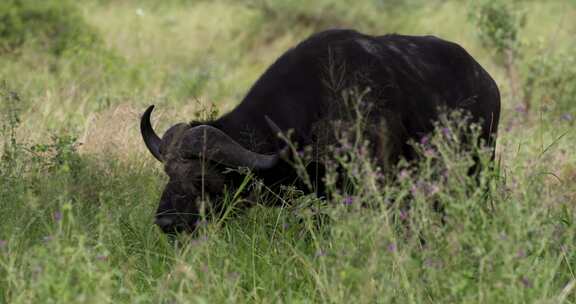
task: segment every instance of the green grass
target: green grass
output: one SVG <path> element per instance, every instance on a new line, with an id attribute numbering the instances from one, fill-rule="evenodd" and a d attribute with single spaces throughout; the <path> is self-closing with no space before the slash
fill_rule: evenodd
<path id="1" fill-rule="evenodd" d="M 492 51 L 481 46 L 474 24 L 467 18 L 471 4 L 459 1 L 359 1 L 353 8 L 342 1 L 163 1 L 78 1 L 81 15 L 96 31 L 105 46 L 57 55 L 25 43 L 17 53 L 0 54 L 0 155 L 0 303 L 316 303 L 576 303 L 576 146 L 575 105 L 560 112 L 543 109 L 541 105 L 553 106 L 554 100 L 541 98 L 527 114 L 516 111 L 518 101 L 511 101 L 506 72 L 494 61 Z M 498 176 L 483 176 L 480 188 L 463 173 L 468 160 L 452 153 L 444 141 L 436 141 L 439 153 L 421 162 L 419 172 L 404 171 L 398 183 L 380 184 L 372 167 L 362 158 L 346 161 L 360 186 L 351 205 L 342 204 L 343 196 L 336 193 L 333 200 L 323 203 L 288 188 L 282 196 L 294 205 L 281 208 L 256 207 L 221 222 L 208 222 L 195 239 L 185 235 L 170 240 L 153 225 L 153 215 L 166 178 L 161 167 L 145 150 L 138 131 L 138 117 L 147 104 L 158 104 L 158 129 L 199 116 L 213 103 L 221 114 L 233 108 L 256 78 L 284 51 L 316 30 L 331 26 L 352 26 L 370 33 L 433 34 L 460 43 L 497 79 L 503 95 L 503 112 L 497 150 Z M 519 58 L 521 65 L 536 58 L 542 45 L 552 54 L 572 51 L 576 41 L 576 7 L 571 1 L 521 2 L 528 22 L 520 33 L 526 58 Z M 433 166 L 438 163 L 451 168 L 447 179 L 439 178 Z M 439 201 L 447 208 L 444 225 L 432 204 Z M 521 79 L 525 79 L 531 71 L 520 66 Z M 271 197 L 264 190 L 260 200 L 264 204 Z M 408 214 L 401 207 L 408 202 L 412 205 Z M 555 88 L 539 87 L 544 93 Z"/>

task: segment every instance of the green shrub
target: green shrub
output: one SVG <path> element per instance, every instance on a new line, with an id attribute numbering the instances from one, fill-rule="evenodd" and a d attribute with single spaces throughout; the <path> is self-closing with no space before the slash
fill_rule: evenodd
<path id="1" fill-rule="evenodd" d="M 303 0 L 285 1 L 272 0 L 268 1 L 247 0 L 243 0 L 242 3 L 249 7 L 260 11 L 265 30 L 271 37 L 298 28 L 309 29 L 315 32 L 329 28 L 348 27 L 361 29 L 374 27 L 378 20 L 385 11 L 376 2 L 363 0 L 357 1 L 353 7 L 343 2 L 331 0 L 307 1 Z M 286 27 L 287 23 L 291 26 Z"/>
<path id="2" fill-rule="evenodd" d="M 26 73 L 25 79 L 32 79 L 48 74 L 58 75 L 58 83 L 75 83 L 84 91 L 102 91 L 104 87 L 108 88 L 110 83 L 122 83 L 128 86 L 139 81 L 139 68 L 128 65 L 126 61 L 112 50 L 106 48 L 98 31 L 85 20 L 76 1 L 68 0 L 8 0 L 0 2 L 0 54 L 6 62 L 23 62 L 27 65 L 18 65 L 11 71 L 7 68 L 4 75 L 0 75 L 0 79 L 17 79 Z M 25 103 L 20 105 L 24 110 L 31 105 Z M 31 66 L 33 72 L 27 69 Z M 20 81 L 10 81 L 15 84 Z"/>
<path id="3" fill-rule="evenodd" d="M 557 53 L 551 53 L 544 49 L 539 56 L 533 56 L 531 60 L 527 60 L 527 70 L 524 75 L 524 84 L 523 89 L 525 98 L 527 103 L 534 103 L 539 106 L 542 110 L 551 112 L 557 114 L 574 115 L 576 111 L 575 103 L 576 99 L 576 58 L 573 54 Z"/>
<path id="4" fill-rule="evenodd" d="M 522 55 L 521 49 L 520 32 L 524 27 L 526 22 L 525 15 L 521 10 L 517 3 L 503 0 L 482 0 L 472 5 L 469 14 L 469 18 L 476 26 L 479 38 L 484 47 L 491 51 L 495 61 L 505 69 L 507 78 L 509 83 L 512 102 L 516 103 L 523 100 L 520 87 L 517 62 Z M 529 109 L 529 104 L 524 103 L 523 107 L 527 110 Z"/>
<path id="5" fill-rule="evenodd" d="M 88 48 L 101 42 L 95 30 L 84 21 L 82 15 L 72 1 L 64 0 L 4 0 L 0 5 L 0 53 L 12 52 L 16 51 L 25 44 L 31 43 L 40 48 L 58 56 L 69 50 L 77 48 Z"/>
<path id="6" fill-rule="evenodd" d="M 574 65 L 576 58 L 572 55 L 552 51 L 550 47 L 542 45 L 535 54 L 528 54 L 528 43 L 523 43 L 520 37 L 526 23 L 526 15 L 519 3 L 515 1 L 489 0 L 482 0 L 471 6 L 469 19 L 475 23 L 480 41 L 488 49 L 492 51 L 494 60 L 505 69 L 509 83 L 512 102 L 520 104 L 521 112 L 526 112 L 534 107 L 541 110 L 572 115 L 574 97 L 576 93 L 576 69 Z M 519 67 L 523 67 L 522 72 Z"/>
<path id="7" fill-rule="evenodd" d="M 509 51 L 516 51 L 519 45 L 519 31 L 525 26 L 525 15 L 520 12 L 515 6 L 508 1 L 496 0 L 484 0 L 474 4 L 468 17 L 476 24 L 479 37 L 483 45 L 488 48 L 494 49 L 498 55 L 502 56 Z"/>
<path id="8" fill-rule="evenodd" d="M 0 143 L 2 148 L 0 151 L 0 178 L 8 178 L 15 172 L 17 172 L 17 158 L 21 147 L 16 135 L 17 129 L 21 123 L 20 114 L 21 109 L 20 106 L 21 101 L 19 95 L 15 92 L 9 89 L 6 83 L 0 83 L 0 113 L 2 114 L 0 117 L 0 137 L 4 139 Z"/>

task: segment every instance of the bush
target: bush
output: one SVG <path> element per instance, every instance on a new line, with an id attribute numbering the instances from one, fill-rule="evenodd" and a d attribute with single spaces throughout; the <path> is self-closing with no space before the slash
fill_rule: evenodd
<path id="1" fill-rule="evenodd" d="M 484 47 L 493 51 L 493 57 L 498 64 L 504 67 L 509 82 L 512 102 L 517 102 L 521 99 L 520 92 L 518 75 L 517 60 L 521 55 L 521 43 L 519 37 L 520 31 L 524 28 L 526 21 L 525 15 L 514 2 L 499 0 L 482 0 L 472 5 L 469 14 L 469 18 L 476 26 L 479 38 Z M 526 104 L 523 106 L 528 110 L 530 105 Z"/>
<path id="2" fill-rule="evenodd" d="M 77 48 L 88 48 L 101 42 L 95 30 L 84 21 L 77 7 L 67 0 L 3 0 L 0 4 L 0 53 L 14 52 L 24 45 L 30 43 L 57 56 L 61 55 L 65 52 Z"/>
<path id="3" fill-rule="evenodd" d="M 576 113 L 576 107 L 574 102 L 576 97 L 576 58 L 573 54 L 555 53 L 551 53 L 544 49 L 539 56 L 535 56 L 526 63 L 527 70 L 524 76 L 524 96 L 527 103 L 534 103 L 540 106 L 543 111 L 549 111 L 555 114 L 564 114 L 570 117 Z"/>
<path id="4" fill-rule="evenodd" d="M 20 149 L 20 145 L 17 139 L 16 134 L 17 129 L 21 122 L 20 115 L 20 105 L 21 101 L 19 95 L 15 92 L 9 89 L 6 83 L 0 83 L 0 113 L 2 114 L 0 117 L 0 137 L 4 139 L 0 143 L 2 148 L 0 151 L 0 178 L 5 178 L 11 176 L 13 172 L 19 171 L 15 168 L 17 164 L 16 160 Z"/>
<path id="5" fill-rule="evenodd" d="M 243 0 L 242 3 L 261 12 L 266 30 L 271 35 L 276 35 L 298 28 L 310 29 L 314 32 L 330 28 L 334 28 L 351 27 L 361 29 L 374 27 L 384 10 L 374 2 L 362 0 L 356 2 L 354 7 L 339 1 L 330 0 L 308 1 L 303 0 L 285 1 L 265 1 Z M 291 27 L 286 27 L 287 23 Z"/>
<path id="6" fill-rule="evenodd" d="M 483 0 L 472 5 L 468 18 L 476 25 L 479 38 L 484 47 L 492 51 L 494 60 L 505 69 L 509 83 L 512 103 L 520 103 L 518 110 L 525 113 L 533 107 L 556 114 L 560 113 L 572 118 L 573 112 L 573 101 L 576 94 L 576 69 L 574 65 L 576 59 L 573 55 L 552 51 L 549 46 L 540 45 L 536 54 L 529 54 L 527 50 L 530 45 L 522 42 L 520 37 L 526 23 L 526 14 L 517 1 Z M 520 66 L 526 67 L 520 71 Z"/>
<path id="7" fill-rule="evenodd" d="M 476 24 L 480 40 L 485 47 L 494 49 L 498 55 L 502 56 L 509 51 L 516 51 L 519 46 L 519 31 L 525 26 L 525 15 L 521 13 L 518 9 L 507 1 L 495 0 L 484 0 L 473 6 L 468 17 Z"/>

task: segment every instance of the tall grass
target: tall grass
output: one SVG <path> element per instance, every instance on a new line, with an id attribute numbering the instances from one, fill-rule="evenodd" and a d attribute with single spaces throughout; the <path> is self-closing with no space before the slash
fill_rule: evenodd
<path id="1" fill-rule="evenodd" d="M 572 90 L 561 51 L 572 49 L 575 7 L 567 1 L 521 3 L 528 19 L 519 35 L 525 57 L 518 59 L 537 68 L 543 44 L 550 57 L 542 71 L 520 66 L 522 82 L 535 90 L 531 101 L 536 105 L 527 113 L 511 100 L 505 71 L 480 41 L 474 23 L 467 18 L 471 5 L 457 1 L 392 1 L 360 1 L 354 8 L 337 1 L 302 2 L 258 1 L 108 1 L 83 1 L 76 6 L 103 42 L 102 50 L 80 49 L 71 54 L 54 54 L 26 44 L 17 52 L 0 56 L 0 136 L 2 160 L 0 170 L 0 303 L 97 303 L 116 302 L 169 303 L 276 302 L 433 303 L 456 302 L 501 303 L 517 302 L 576 303 L 575 249 L 576 149 L 573 96 L 556 92 L 558 86 Z M 351 193 L 335 189 L 333 172 L 326 178 L 332 199 L 320 200 L 288 186 L 278 197 L 291 204 L 276 208 L 264 207 L 271 199 L 280 199 L 256 184 L 251 186 L 261 192 L 257 206 L 242 212 L 231 210 L 226 221 L 207 222 L 196 236 L 165 237 L 152 223 L 160 192 L 166 180 L 161 167 L 148 155 L 139 139 L 138 116 L 147 103 L 160 104 L 159 130 L 175 122 L 189 120 L 212 103 L 223 113 L 234 106 L 253 82 L 276 57 L 315 30 L 330 26 L 353 26 L 374 34 L 393 32 L 437 35 L 460 43 L 495 76 L 503 93 L 503 112 L 497 150 L 497 170 L 472 179 L 465 173 L 472 159 L 455 151 L 459 146 L 447 135 L 456 134 L 461 126 L 440 127 L 427 143 L 416 143 L 422 154 L 422 162 L 383 175 L 365 158 L 359 156 L 365 147 L 362 141 L 351 142 L 348 150 L 338 150 L 337 161 L 347 169 L 349 180 L 356 186 Z M 229 194 L 231 206 L 243 198 Z M 561 104 L 554 112 L 541 106 Z"/>

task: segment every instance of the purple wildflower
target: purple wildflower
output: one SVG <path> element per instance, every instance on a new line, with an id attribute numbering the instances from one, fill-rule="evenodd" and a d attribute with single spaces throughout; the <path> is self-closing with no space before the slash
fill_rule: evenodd
<path id="1" fill-rule="evenodd" d="M 198 269 L 202 272 L 207 273 L 210 271 L 210 267 L 209 269 L 208 265 L 205 264 L 203 265 Z"/>
<path id="2" fill-rule="evenodd" d="M 514 110 L 518 113 L 523 114 L 527 113 L 527 108 L 523 105 L 517 105 Z"/>
<path id="3" fill-rule="evenodd" d="M 201 236 L 190 241 L 190 244 L 194 246 L 200 245 L 208 241 L 208 236 L 204 235 Z"/>
<path id="4" fill-rule="evenodd" d="M 447 137 L 450 137 L 451 133 L 451 132 L 450 128 L 446 127 L 445 126 L 442 130 L 443 135 Z"/>
<path id="5" fill-rule="evenodd" d="M 401 210 L 399 216 L 402 221 L 404 221 L 408 220 L 409 216 L 409 215 L 408 211 L 404 210 Z"/>
<path id="6" fill-rule="evenodd" d="M 365 146 L 361 146 L 358 150 L 357 152 L 359 156 L 363 157 L 369 154 L 368 153 L 366 146 L 365 148 Z"/>
<path id="7" fill-rule="evenodd" d="M 352 205 L 354 200 L 353 197 L 348 196 L 348 197 L 345 198 L 343 202 L 343 204 L 348 206 Z"/>
<path id="8" fill-rule="evenodd" d="M 520 278 L 520 282 L 524 285 L 524 287 L 528 288 L 532 288 L 533 286 L 532 282 L 527 278 L 527 277 L 523 276 Z"/>
<path id="9" fill-rule="evenodd" d="M 108 260 L 108 256 L 106 255 L 100 255 L 96 256 L 96 259 L 100 261 L 106 261 Z"/>
<path id="10" fill-rule="evenodd" d="M 387 250 L 392 253 L 396 251 L 397 250 L 397 246 L 393 243 L 392 243 L 387 246 Z"/>
<path id="11" fill-rule="evenodd" d="M 519 258 L 525 258 L 526 256 L 526 252 L 523 250 L 521 249 L 517 251 L 516 257 Z"/>
<path id="12" fill-rule="evenodd" d="M 426 149 L 425 148 L 424 154 L 426 157 L 431 158 L 432 158 L 436 156 L 436 151 L 434 149 L 430 148 Z"/>
<path id="13" fill-rule="evenodd" d="M 408 170 L 401 170 L 399 174 L 399 180 L 402 181 L 410 177 L 410 172 L 409 174 Z"/>
<path id="14" fill-rule="evenodd" d="M 413 184 L 414 185 L 411 185 L 410 191 L 413 196 L 416 196 L 418 192 L 418 190 L 417 186 Z"/>
<path id="15" fill-rule="evenodd" d="M 40 266 L 37 266 L 32 269 L 32 273 L 34 277 L 35 278 L 36 278 L 40 275 L 42 274 L 43 270 L 44 269 Z"/>
<path id="16" fill-rule="evenodd" d="M 62 217 L 62 213 L 59 211 L 55 211 L 53 215 L 54 220 L 57 222 L 61 221 Z"/>
<path id="17" fill-rule="evenodd" d="M 424 266 L 428 267 L 429 268 L 434 268 L 438 269 L 443 268 L 443 264 L 441 260 L 436 260 L 431 258 L 424 260 Z"/>
<path id="18" fill-rule="evenodd" d="M 440 192 L 440 187 L 438 185 L 434 184 L 429 184 L 427 188 L 427 193 L 428 195 L 432 195 L 436 194 Z"/>
<path id="19" fill-rule="evenodd" d="M 411 189 L 412 195 L 415 195 L 420 192 L 421 193 L 427 196 L 431 196 L 436 194 L 440 192 L 440 188 L 438 185 L 425 182 L 421 181 L 419 181 L 414 185 L 412 185 Z"/>
<path id="20" fill-rule="evenodd" d="M 566 113 L 561 116 L 561 118 L 562 120 L 570 122 L 571 121 L 574 119 L 572 114 L 568 113 Z"/>
<path id="21" fill-rule="evenodd" d="M 353 147 L 351 143 L 349 142 L 345 142 L 343 146 L 343 148 L 349 151 L 353 149 Z"/>
<path id="22" fill-rule="evenodd" d="M 427 135 L 423 136 L 420 140 L 420 144 L 422 145 L 426 145 L 428 144 L 430 140 L 428 136 Z"/>
<path id="23" fill-rule="evenodd" d="M 241 276 L 239 272 L 231 272 L 227 274 L 228 279 L 235 281 L 236 280 Z"/>

